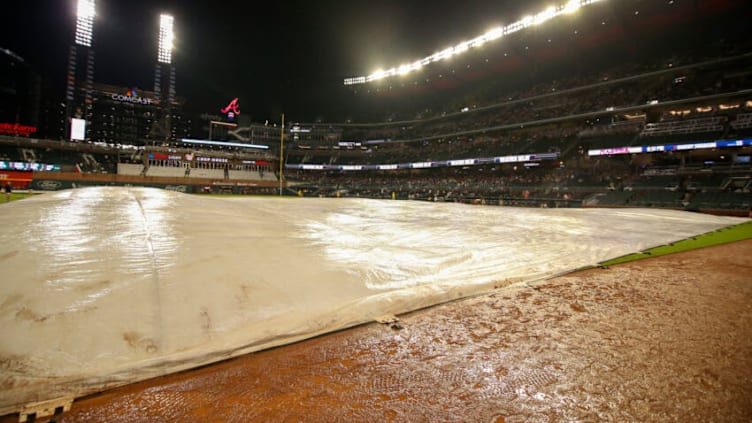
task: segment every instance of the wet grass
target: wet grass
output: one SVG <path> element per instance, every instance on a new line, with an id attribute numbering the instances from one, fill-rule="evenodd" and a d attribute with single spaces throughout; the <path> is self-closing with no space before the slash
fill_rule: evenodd
<path id="1" fill-rule="evenodd" d="M 10 201 L 14 201 L 23 199 L 33 195 L 36 195 L 38 193 L 11 193 L 10 200 Z M 7 202 L 6 199 L 5 193 L 0 194 L 0 203 L 4 203 Z"/>
<path id="2" fill-rule="evenodd" d="M 599 266 L 608 266 L 654 257 L 690 250 L 717 245 L 748 239 L 752 239 L 752 220 L 744 223 L 724 228 L 672 243 L 657 247 L 637 253 L 630 254 L 600 263 Z"/>

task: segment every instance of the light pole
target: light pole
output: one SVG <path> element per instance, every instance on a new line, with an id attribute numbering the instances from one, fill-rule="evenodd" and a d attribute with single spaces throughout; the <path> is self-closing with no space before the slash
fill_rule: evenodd
<path id="1" fill-rule="evenodd" d="M 160 103 L 161 119 L 164 126 L 164 133 L 165 141 L 169 142 L 172 132 L 173 127 L 172 120 L 172 106 L 174 102 L 175 90 L 175 69 L 172 63 L 172 55 L 174 39 L 173 24 L 174 26 L 174 19 L 172 15 L 165 14 L 161 14 L 158 41 L 157 65 L 155 70 L 154 91 Z M 163 87 L 162 82 L 163 78 L 167 79 L 166 87 Z"/>
<path id="2" fill-rule="evenodd" d="M 282 120 L 280 134 L 280 156 L 279 179 L 279 195 L 282 196 L 283 176 L 283 167 L 284 135 L 284 126 L 285 117 L 283 112 L 282 116 Z"/>
<path id="3" fill-rule="evenodd" d="M 71 119 L 80 111 L 80 116 L 75 117 L 86 120 L 90 118 L 89 113 L 92 102 L 92 91 L 94 68 L 94 55 L 92 48 L 94 19 L 96 15 L 95 8 L 95 0 L 78 0 L 76 28 L 74 42 L 69 51 L 68 61 L 66 95 L 66 109 L 64 137 L 69 138 L 72 124 Z M 82 75 L 78 75 L 79 64 L 85 64 L 85 71 Z M 81 91 L 78 82 L 79 76 L 83 76 L 83 86 Z"/>

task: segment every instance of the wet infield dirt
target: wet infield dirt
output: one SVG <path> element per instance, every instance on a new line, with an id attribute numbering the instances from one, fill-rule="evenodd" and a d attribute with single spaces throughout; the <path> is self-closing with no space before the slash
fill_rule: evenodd
<path id="1" fill-rule="evenodd" d="M 480 422 L 639 421 L 752 422 L 752 240 L 739 242 L 605 268 L 598 268 L 441 305 L 400 316 L 398 323 L 368 324 L 189 371 L 144 381 L 76 400 L 71 409 L 55 420 L 61 422 Z M 0 423 L 19 421 L 17 414 L 0 417 Z"/>

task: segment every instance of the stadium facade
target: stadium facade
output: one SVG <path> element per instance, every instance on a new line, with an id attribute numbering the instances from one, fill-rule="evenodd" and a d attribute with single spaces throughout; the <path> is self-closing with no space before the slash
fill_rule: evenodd
<path id="1" fill-rule="evenodd" d="M 103 84 L 94 84 L 92 99 L 92 111 L 87 132 L 87 139 L 94 142 L 103 142 L 111 144 L 152 145 L 160 145 L 166 143 L 176 143 L 180 138 L 191 138 L 191 119 L 184 116 L 182 110 L 183 99 L 178 98 L 166 107 L 162 104 L 168 99 L 160 100 L 155 92 L 133 88 Z M 164 116 L 164 110 L 169 110 L 169 120 Z"/>

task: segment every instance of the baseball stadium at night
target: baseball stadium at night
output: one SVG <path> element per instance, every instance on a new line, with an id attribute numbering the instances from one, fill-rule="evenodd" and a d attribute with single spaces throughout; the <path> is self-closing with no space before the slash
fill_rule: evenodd
<path id="1" fill-rule="evenodd" d="M 741 0 L 384 1 L 188 4 L 166 0 L 82 0 L 13 2 L 0 41 L 0 329 L 0 421 L 89 422 L 289 422 L 367 422 L 752 421 L 752 58 L 751 3 Z"/>

